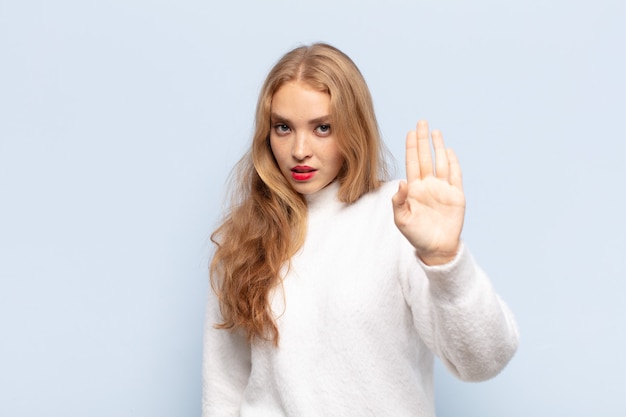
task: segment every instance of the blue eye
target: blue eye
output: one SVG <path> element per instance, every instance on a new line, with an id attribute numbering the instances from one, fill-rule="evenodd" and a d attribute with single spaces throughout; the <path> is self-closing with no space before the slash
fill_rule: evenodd
<path id="1" fill-rule="evenodd" d="M 316 131 L 318 135 L 325 136 L 329 135 L 331 131 L 331 126 L 328 124 L 322 124 L 316 128 Z"/>
<path id="2" fill-rule="evenodd" d="M 284 134 L 289 133 L 290 129 L 289 126 L 283 123 L 279 123 L 274 125 L 274 128 L 277 134 Z"/>

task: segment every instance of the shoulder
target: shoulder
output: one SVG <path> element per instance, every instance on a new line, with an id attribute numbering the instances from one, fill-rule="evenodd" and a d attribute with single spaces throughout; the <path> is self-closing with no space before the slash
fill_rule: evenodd
<path id="1" fill-rule="evenodd" d="M 391 199 L 398 189 L 400 180 L 392 180 L 383 182 L 377 189 L 363 195 L 358 201 L 364 204 L 371 204 L 382 203 L 387 204 L 390 208 Z"/>
<path id="2" fill-rule="evenodd" d="M 397 192 L 399 181 L 388 181 L 382 183 L 378 188 L 367 193 L 361 196 L 358 200 L 351 204 L 344 205 L 343 212 L 352 216 L 364 217 L 368 223 L 375 223 L 382 222 L 385 224 L 393 222 L 393 214 L 392 197 Z"/>
<path id="3" fill-rule="evenodd" d="M 377 191 L 384 195 L 389 197 L 390 199 L 397 191 L 399 186 L 400 180 L 396 179 L 396 180 L 384 181 Z"/>

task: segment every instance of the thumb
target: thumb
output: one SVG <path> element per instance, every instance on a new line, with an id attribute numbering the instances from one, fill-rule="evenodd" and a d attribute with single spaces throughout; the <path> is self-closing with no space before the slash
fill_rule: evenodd
<path id="1" fill-rule="evenodd" d="M 404 181 L 400 181 L 399 184 L 398 191 L 393 195 L 392 200 L 392 201 L 394 208 L 399 208 L 405 204 L 407 198 L 408 192 L 408 187 L 406 182 Z"/>

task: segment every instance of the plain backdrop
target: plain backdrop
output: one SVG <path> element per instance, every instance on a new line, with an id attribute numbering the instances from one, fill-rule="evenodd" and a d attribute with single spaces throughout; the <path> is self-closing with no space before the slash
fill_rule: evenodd
<path id="1" fill-rule="evenodd" d="M 626 412 L 625 316 L 626 183 L 626 3 L 620 0 L 341 1 L 79 0 L 0 0 L 0 416 L 39 416 L 196 416 L 200 415 L 202 330 L 210 246 L 207 240 L 222 212 L 226 176 L 249 144 L 257 93 L 268 70 L 283 53 L 300 44 L 324 40 L 344 50 L 359 65 L 372 91 L 382 133 L 397 162 L 396 177 L 403 177 L 404 137 L 420 117 L 443 131 L 447 144 L 455 149 L 462 164 L 468 203 L 464 239 L 516 316 L 522 332 L 521 348 L 509 366 L 496 379 L 479 384 L 458 382 L 437 364 L 436 398 L 439 417 L 620 416 Z"/>

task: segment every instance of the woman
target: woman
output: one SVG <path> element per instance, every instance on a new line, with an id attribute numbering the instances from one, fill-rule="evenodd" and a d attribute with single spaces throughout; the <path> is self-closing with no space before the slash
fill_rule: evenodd
<path id="1" fill-rule="evenodd" d="M 460 167 L 453 151 L 445 148 L 440 131 L 432 131 L 434 162 L 431 157 L 428 124 L 422 120 L 406 139 L 407 181 L 386 182 L 384 155 L 369 91 L 359 70 L 345 54 L 327 44 L 316 44 L 289 52 L 271 69 L 259 96 L 252 147 L 234 172 L 239 182 L 232 190 L 233 202 L 221 225 L 212 235 L 217 247 L 211 265 L 212 294 L 208 303 L 203 374 L 203 416 L 434 416 L 433 359 L 435 354 L 462 380 L 483 380 L 495 376 L 507 364 L 517 348 L 518 332 L 510 311 L 502 303 L 460 239 L 465 207 Z"/>

